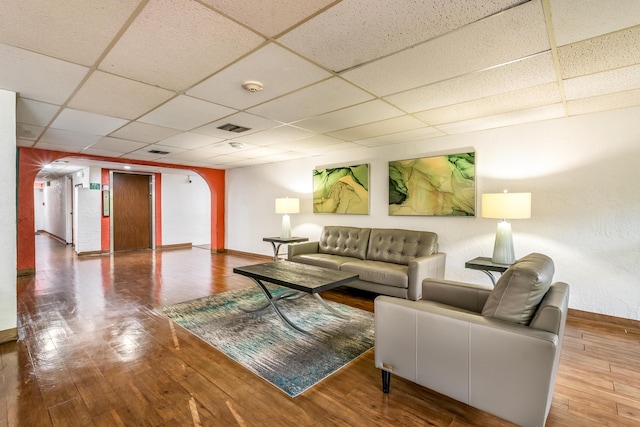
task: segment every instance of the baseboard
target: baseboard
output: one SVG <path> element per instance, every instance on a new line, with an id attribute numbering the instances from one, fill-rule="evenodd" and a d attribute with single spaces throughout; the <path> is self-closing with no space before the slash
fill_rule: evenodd
<path id="1" fill-rule="evenodd" d="M 245 252 L 234 250 L 227 249 L 225 252 L 233 255 L 233 254 L 241 256 L 250 257 L 258 259 L 262 259 L 272 261 L 274 256 L 270 256 L 252 253 Z"/>
<path id="2" fill-rule="evenodd" d="M 18 338 L 18 329 L 16 328 L 11 328 L 13 329 L 9 329 L 1 331 L 0 332 L 0 344 L 3 344 L 9 342 L 16 341 Z"/>
<path id="3" fill-rule="evenodd" d="M 111 252 L 107 250 L 99 250 L 97 251 L 92 251 L 80 252 L 76 252 L 76 255 L 79 256 L 101 255 L 109 254 Z"/>
<path id="4" fill-rule="evenodd" d="M 45 230 L 38 230 L 38 233 L 45 234 L 46 234 L 52 238 L 57 240 L 64 244 L 68 244 L 65 239 L 49 232 Z"/>
<path id="5" fill-rule="evenodd" d="M 157 246 L 156 249 L 161 250 L 182 249 L 190 249 L 194 246 L 193 245 L 192 243 L 177 243 L 179 244 L 163 245 Z"/>
<path id="6" fill-rule="evenodd" d="M 640 321 L 632 319 L 624 318 L 613 316 L 597 313 L 578 310 L 574 309 L 568 309 L 568 316 L 579 319 L 586 320 L 591 320 L 621 326 L 623 327 L 640 329 Z"/>
<path id="7" fill-rule="evenodd" d="M 17 270 L 17 275 L 18 277 L 25 276 L 35 275 L 36 271 L 35 267 L 30 269 L 27 269 Z"/>

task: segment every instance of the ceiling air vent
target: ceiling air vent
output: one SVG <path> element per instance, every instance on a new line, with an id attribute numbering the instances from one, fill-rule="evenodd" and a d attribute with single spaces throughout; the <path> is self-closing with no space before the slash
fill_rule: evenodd
<path id="1" fill-rule="evenodd" d="M 149 150 L 148 152 L 153 154 L 166 155 L 171 153 L 167 151 L 157 150 L 153 149 L 155 150 Z"/>
<path id="2" fill-rule="evenodd" d="M 232 123 L 228 123 L 226 124 L 218 127 L 218 129 L 236 133 L 241 133 L 249 130 L 252 128 L 243 127 L 238 125 L 230 124 Z"/>

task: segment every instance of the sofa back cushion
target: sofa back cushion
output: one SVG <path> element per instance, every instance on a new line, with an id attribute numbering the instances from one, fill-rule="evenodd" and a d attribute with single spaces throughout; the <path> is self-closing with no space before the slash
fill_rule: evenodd
<path id="1" fill-rule="evenodd" d="M 538 306 L 550 287 L 554 272 L 554 263 L 548 256 L 537 253 L 532 253 L 518 260 L 504 272 L 496 284 L 482 310 L 482 316 L 525 325 L 529 324 L 536 311 Z"/>
<path id="2" fill-rule="evenodd" d="M 398 229 L 372 229 L 371 232 L 369 246 L 367 253 L 367 260 L 382 261 L 405 265 L 415 258 L 430 255 L 438 251 L 438 237 L 436 233 L 431 232 L 417 231 Z"/>
<path id="3" fill-rule="evenodd" d="M 319 248 L 318 252 L 328 254 L 352 257 L 360 259 L 365 259 L 367 247 L 371 230 L 370 228 L 345 227 L 339 226 L 325 226 L 321 234 L 319 242 Z"/>

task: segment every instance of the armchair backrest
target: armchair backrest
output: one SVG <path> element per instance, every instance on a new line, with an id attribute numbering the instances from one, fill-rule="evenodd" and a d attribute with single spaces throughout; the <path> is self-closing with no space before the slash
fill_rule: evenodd
<path id="1" fill-rule="evenodd" d="M 518 260 L 505 271 L 496 284 L 482 310 L 482 316 L 519 324 L 528 325 L 536 312 L 538 306 L 549 289 L 553 278 L 554 270 L 554 263 L 548 256 L 537 253 L 532 253 Z"/>

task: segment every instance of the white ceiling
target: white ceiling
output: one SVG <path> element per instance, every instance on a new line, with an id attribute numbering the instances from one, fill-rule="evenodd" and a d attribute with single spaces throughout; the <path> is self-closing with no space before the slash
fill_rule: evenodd
<path id="1" fill-rule="evenodd" d="M 17 146 L 172 164 L 225 169 L 312 156 L 356 148 L 382 146 L 452 134 L 640 105 L 640 0 L 386 0 L 276 0 L 264 1 L 240 0 L 3 0 L 0 12 L 0 87 L 17 92 Z M 264 90 L 252 93 L 242 88 L 243 81 L 262 81 Z M 228 122 L 251 130 L 238 134 L 217 129 Z M 239 149 L 230 147 L 230 140 L 245 144 Z M 169 154 L 152 154 L 149 150 L 158 150 Z"/>

